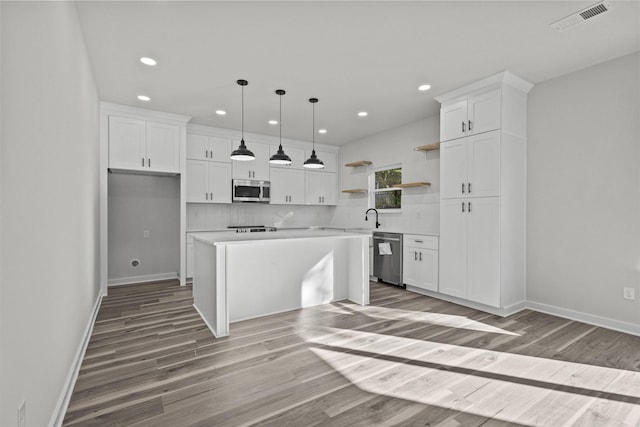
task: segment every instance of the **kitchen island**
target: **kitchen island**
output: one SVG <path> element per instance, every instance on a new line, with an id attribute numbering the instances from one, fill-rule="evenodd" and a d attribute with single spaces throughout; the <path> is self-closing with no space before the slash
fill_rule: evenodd
<path id="1" fill-rule="evenodd" d="M 284 230 L 272 232 L 251 233 L 216 232 L 191 234 L 194 240 L 194 271 L 193 286 L 194 306 L 217 338 L 229 335 L 229 323 L 346 299 L 362 305 L 369 304 L 369 236 L 363 234 L 324 230 Z"/>

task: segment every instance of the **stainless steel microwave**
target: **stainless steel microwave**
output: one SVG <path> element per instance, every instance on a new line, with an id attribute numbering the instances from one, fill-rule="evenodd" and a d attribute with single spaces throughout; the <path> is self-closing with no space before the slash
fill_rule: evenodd
<path id="1" fill-rule="evenodd" d="M 232 202 L 245 202 L 270 203 L 270 181 L 255 180 L 233 179 L 232 182 Z"/>

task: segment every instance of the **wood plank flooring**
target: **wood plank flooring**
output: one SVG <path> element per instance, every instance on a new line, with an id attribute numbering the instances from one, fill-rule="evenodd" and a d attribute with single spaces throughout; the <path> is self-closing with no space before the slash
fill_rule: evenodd
<path id="1" fill-rule="evenodd" d="M 350 426 L 496 426 L 515 425 L 538 426 L 640 426 L 640 338 L 528 310 L 506 319 L 378 283 L 371 284 L 371 306 L 361 307 L 345 301 L 231 324 L 231 336 L 215 340 L 192 306 L 192 289 L 170 281 L 110 288 L 108 297 L 104 297 L 63 425 L 67 426 Z"/>

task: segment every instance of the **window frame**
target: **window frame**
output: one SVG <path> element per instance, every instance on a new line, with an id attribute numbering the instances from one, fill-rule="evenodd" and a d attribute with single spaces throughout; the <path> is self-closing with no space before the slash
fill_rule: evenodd
<path id="1" fill-rule="evenodd" d="M 369 194 L 368 201 L 368 208 L 375 208 L 375 197 L 377 193 L 380 193 L 394 191 L 401 191 L 400 208 L 381 208 L 376 210 L 380 213 L 402 213 L 403 195 L 402 188 L 392 188 L 375 189 L 375 176 L 376 172 L 394 169 L 401 169 L 402 174 L 402 164 L 392 164 L 375 168 L 371 168 L 369 172 L 368 183 Z"/>

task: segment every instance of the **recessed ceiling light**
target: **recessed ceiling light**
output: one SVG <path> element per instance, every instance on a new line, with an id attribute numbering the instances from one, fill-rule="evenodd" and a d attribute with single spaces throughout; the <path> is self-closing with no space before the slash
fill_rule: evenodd
<path id="1" fill-rule="evenodd" d="M 222 110 L 216 110 L 216 114 L 219 115 L 223 116 L 226 115 L 226 111 Z"/>
<path id="2" fill-rule="evenodd" d="M 271 125 L 277 125 L 278 123 L 278 121 L 276 120 L 270 120 L 267 122 Z"/>
<path id="3" fill-rule="evenodd" d="M 150 101 L 150 97 L 149 97 L 145 95 L 138 95 L 137 98 L 142 101 Z"/>
<path id="4" fill-rule="evenodd" d="M 326 134 L 327 132 L 327 130 L 325 129 L 320 129 L 319 128 L 318 133 L 322 134 Z"/>
<path id="5" fill-rule="evenodd" d="M 157 61 L 155 59 L 147 57 L 141 57 L 140 60 L 143 64 L 151 66 L 155 66 L 157 63 Z"/>
<path id="6" fill-rule="evenodd" d="M 426 91 L 430 89 L 431 87 L 431 85 L 427 84 L 422 84 L 424 85 L 420 85 L 418 88 L 419 91 Z"/>
<path id="7" fill-rule="evenodd" d="M 360 111 L 362 112 L 358 112 L 358 116 L 361 117 L 365 117 L 369 114 L 365 111 Z"/>

